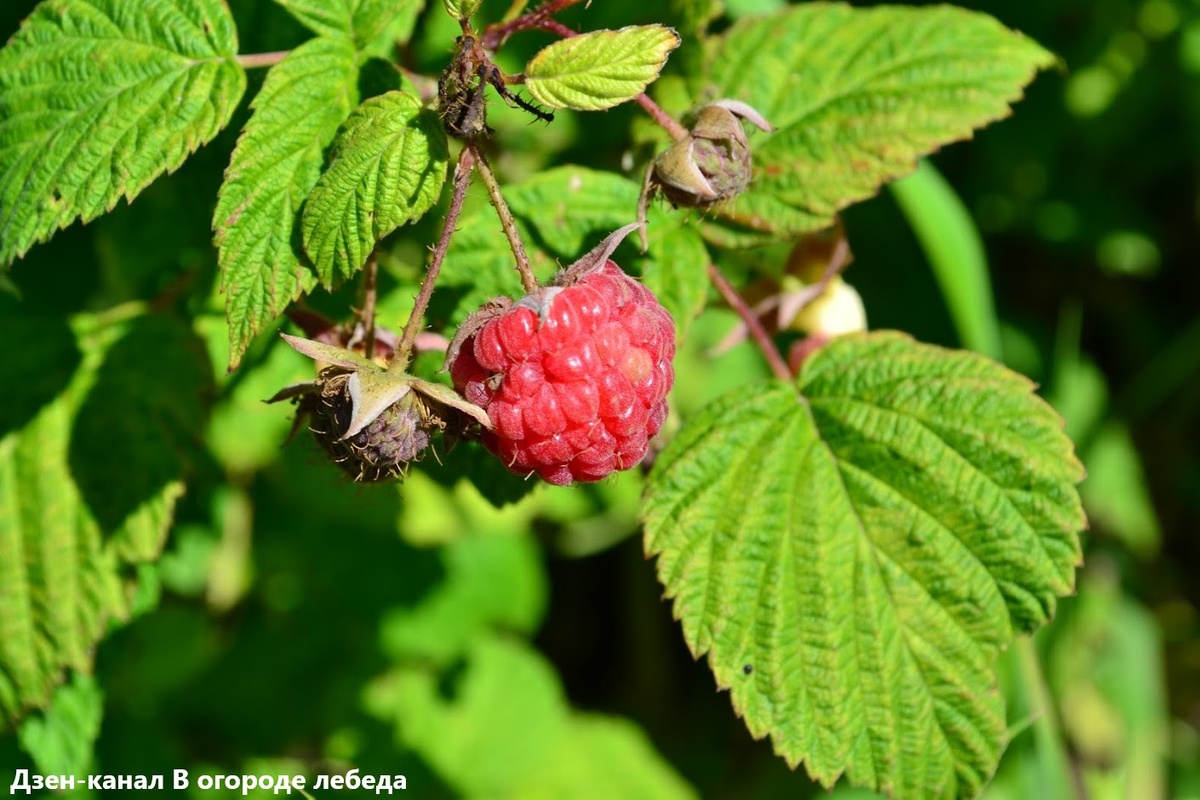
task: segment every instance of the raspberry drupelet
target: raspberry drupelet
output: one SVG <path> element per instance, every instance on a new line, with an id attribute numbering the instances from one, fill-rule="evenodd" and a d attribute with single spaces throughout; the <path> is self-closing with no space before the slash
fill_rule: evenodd
<path id="1" fill-rule="evenodd" d="M 483 444 L 513 472 L 524 475 L 535 473 L 555 485 L 597 481 L 614 472 L 635 466 L 645 457 L 650 439 L 660 430 L 667 415 L 666 397 L 674 380 L 675 330 L 673 320 L 649 289 L 623 272 L 613 261 L 609 260 L 571 284 L 541 288 L 494 314 L 461 342 L 448 367 L 456 389 L 469 401 L 486 409 L 493 430 L 483 432 Z"/>

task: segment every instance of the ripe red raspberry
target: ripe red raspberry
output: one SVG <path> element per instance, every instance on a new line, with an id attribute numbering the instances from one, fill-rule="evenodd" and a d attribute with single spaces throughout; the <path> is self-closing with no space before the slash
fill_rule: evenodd
<path id="1" fill-rule="evenodd" d="M 467 335 L 450 348 L 449 369 L 455 386 L 466 399 L 486 409 L 493 428 L 483 433 L 483 444 L 513 472 L 524 475 L 536 472 L 547 482 L 558 485 L 597 481 L 617 470 L 632 468 L 645 457 L 649 439 L 659 431 L 667 415 L 666 396 L 673 383 L 674 323 L 649 289 L 624 273 L 604 252 L 598 263 L 582 272 L 570 267 L 556 286 L 539 288 L 514 304 L 499 303 L 483 310 L 479 319 L 463 324 Z"/>

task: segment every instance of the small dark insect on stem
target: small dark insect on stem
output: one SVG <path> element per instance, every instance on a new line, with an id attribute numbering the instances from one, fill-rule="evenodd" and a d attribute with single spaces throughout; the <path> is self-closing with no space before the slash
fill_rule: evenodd
<path id="1" fill-rule="evenodd" d="M 480 66 L 480 75 L 481 79 L 492 85 L 500 96 L 511 106 L 516 105 L 546 123 L 553 122 L 554 114 L 526 100 L 518 94 L 508 89 L 508 82 L 523 82 L 523 76 L 517 76 L 516 80 L 511 78 L 506 82 L 505 78 L 499 68 L 494 64 L 489 62 Z"/>
<path id="2" fill-rule="evenodd" d="M 413 310 L 406 324 L 389 365 L 390 368 L 403 369 L 407 368 L 416 338 L 420 328 L 463 206 L 472 171 L 476 164 L 476 151 L 468 146 L 461 153 L 455 169 L 453 191 L 450 204 L 441 234 L 435 247 L 420 290 L 415 300 Z"/>

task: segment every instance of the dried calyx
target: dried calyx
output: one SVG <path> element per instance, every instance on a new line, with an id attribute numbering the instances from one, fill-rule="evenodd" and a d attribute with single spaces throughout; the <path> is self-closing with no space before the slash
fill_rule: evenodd
<path id="1" fill-rule="evenodd" d="M 296 350 L 318 362 L 318 379 L 284 388 L 267 402 L 294 398 L 298 400 L 297 423 L 308 416 L 314 437 L 331 458 L 356 480 L 371 482 L 404 475 L 409 463 L 420 458 L 431 443 L 432 434 L 439 431 L 448 436 L 463 435 L 476 424 L 491 427 L 486 412 L 461 398 L 450 387 L 420 379 L 398 370 L 390 370 L 349 350 L 324 343 L 283 334 L 285 340 Z"/>
<path id="2" fill-rule="evenodd" d="M 742 119 L 765 131 L 773 131 L 772 127 L 757 110 L 745 103 L 733 100 L 721 100 L 700 108 L 687 136 L 677 141 L 653 162 L 649 178 L 649 192 L 658 189 L 676 206 L 704 208 L 736 196 L 746 189 L 751 177 L 751 155 Z"/>

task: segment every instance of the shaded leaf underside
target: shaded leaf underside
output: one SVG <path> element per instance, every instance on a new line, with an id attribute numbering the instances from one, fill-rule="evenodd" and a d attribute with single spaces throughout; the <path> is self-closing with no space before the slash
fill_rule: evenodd
<path id="1" fill-rule="evenodd" d="M 187 328 L 167 318 L 145 317 L 111 325 L 83 316 L 58 336 L 56 324 L 38 318 L 14 317 L 3 323 L 6 339 L 19 355 L 4 368 L 30 375 L 57 363 L 76 363 L 73 373 L 63 376 L 56 394 L 39 391 L 25 399 L 30 384 L 10 381 L 5 387 L 17 401 L 0 412 L 0 729 L 31 707 L 44 707 L 66 668 L 89 671 L 95 646 L 110 619 L 128 614 L 130 566 L 158 556 L 184 483 L 188 444 L 198 439 L 203 422 L 202 400 L 211 380 L 206 359 Z M 53 353 L 30 345 L 48 338 L 59 343 Z"/>

